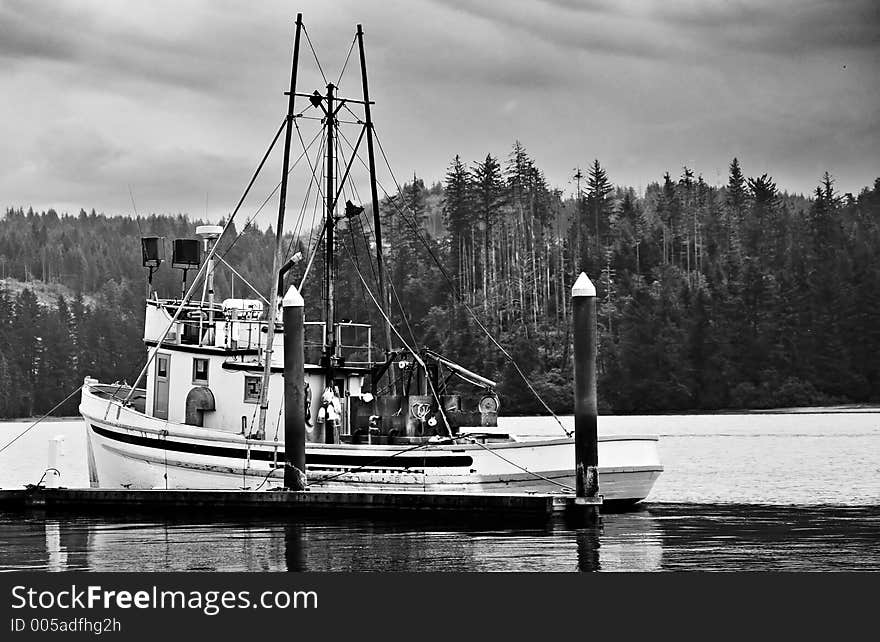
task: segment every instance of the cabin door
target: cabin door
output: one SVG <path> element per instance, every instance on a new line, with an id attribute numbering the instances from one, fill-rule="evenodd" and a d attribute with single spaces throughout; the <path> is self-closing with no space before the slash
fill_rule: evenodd
<path id="1" fill-rule="evenodd" d="M 156 358 L 154 385 L 154 398 L 153 417 L 168 420 L 169 391 L 169 355 L 157 355 Z"/>
<path id="2" fill-rule="evenodd" d="M 350 434 L 349 425 L 349 413 L 347 388 L 346 384 L 347 382 L 345 378 L 339 378 L 334 380 L 334 388 L 338 391 L 341 411 L 341 418 L 339 430 L 339 434 L 344 435 Z"/>

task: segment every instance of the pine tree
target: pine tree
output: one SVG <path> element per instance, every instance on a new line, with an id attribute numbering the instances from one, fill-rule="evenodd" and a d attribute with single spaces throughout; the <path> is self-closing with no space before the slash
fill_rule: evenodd
<path id="1" fill-rule="evenodd" d="M 602 248 L 606 241 L 609 228 L 608 218 L 610 211 L 610 204 L 608 195 L 613 191 L 613 187 L 608 179 L 606 170 L 601 167 L 597 158 L 593 163 L 588 171 L 587 188 L 587 204 L 592 217 L 593 254 L 592 259 L 593 272 L 597 273 L 596 268 L 600 266 L 603 259 Z"/>
<path id="2" fill-rule="evenodd" d="M 738 256 L 741 251 L 739 233 L 745 214 L 747 199 L 746 182 L 738 160 L 735 156 L 730 165 L 726 196 L 724 221 L 727 232 L 727 250 Z"/>
<path id="3" fill-rule="evenodd" d="M 460 156 L 456 155 L 446 174 L 445 193 L 443 208 L 445 224 L 450 233 L 450 244 L 449 253 L 456 277 L 456 288 L 460 293 L 466 278 L 465 269 L 465 259 L 470 253 L 471 228 L 474 224 L 472 217 L 473 205 L 471 201 L 471 182 L 468 170 L 462 162 Z"/>
<path id="4" fill-rule="evenodd" d="M 501 210 L 504 203 L 504 184 L 501 166 L 494 157 L 488 155 L 482 163 L 478 163 L 472 173 L 472 191 L 482 234 L 482 255 L 479 260 L 482 285 L 483 307 L 488 318 L 490 271 L 491 254 L 493 249 L 492 234 L 495 225 L 499 219 Z"/>

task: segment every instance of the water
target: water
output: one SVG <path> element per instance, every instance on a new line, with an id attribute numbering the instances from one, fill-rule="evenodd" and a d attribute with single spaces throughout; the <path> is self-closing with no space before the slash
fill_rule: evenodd
<path id="1" fill-rule="evenodd" d="M 597 570 L 634 571 L 698 569 L 709 570 L 880 570 L 880 412 L 857 413 L 623 417 L 601 417 L 600 434 L 658 434 L 664 471 L 641 511 L 604 516 L 600 528 L 576 529 L 557 518 L 541 528 L 403 521 L 307 521 L 294 524 L 276 519 L 239 519 L 197 515 L 184 520 L 130 515 L 115 518 L 37 513 L 0 513 L 0 569 L 179 570 L 354 570 L 553 571 Z M 0 455 L 0 488 L 11 488 L 38 481 L 46 465 L 47 441 L 58 434 L 65 437 L 62 486 L 87 486 L 84 427 L 80 421 L 42 423 Z M 551 419 L 509 418 L 501 422 L 507 431 L 536 435 L 559 434 L 559 427 Z M 0 447 L 28 426 L 26 422 L 0 423 Z M 572 418 L 562 418 L 569 429 Z"/>

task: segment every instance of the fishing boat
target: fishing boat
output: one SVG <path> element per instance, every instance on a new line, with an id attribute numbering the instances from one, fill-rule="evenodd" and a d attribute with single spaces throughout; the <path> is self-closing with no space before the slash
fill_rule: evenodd
<path id="1" fill-rule="evenodd" d="M 498 429 L 500 403 L 496 382 L 431 349 L 408 344 L 392 321 L 389 287 L 383 253 L 374 150 L 374 132 L 361 26 L 355 35 L 361 66 L 361 94 L 356 98 L 343 97 L 333 82 L 311 93 L 296 92 L 302 20 L 297 18 L 287 113 L 272 145 L 285 135 L 273 271 L 273 288 L 252 298 L 215 299 L 214 278 L 218 269 L 229 266 L 217 252 L 244 200 L 244 196 L 224 226 L 199 225 L 194 239 L 174 239 L 172 267 L 183 271 L 180 298 L 160 298 L 152 288 L 153 272 L 164 263 L 164 240 L 155 236 L 142 238 L 144 266 L 150 271 L 143 340 L 147 349 L 147 361 L 133 385 L 103 383 L 87 377 L 82 388 L 80 411 L 86 423 L 91 486 L 105 488 L 272 490 L 284 487 L 284 332 L 279 317 L 286 284 L 294 270 L 305 266 L 299 286 L 288 288 L 297 297 L 319 256 L 323 296 L 316 306 L 304 300 L 306 345 L 302 387 L 303 413 L 306 427 L 305 488 L 406 491 L 575 493 L 574 439 L 559 422 L 559 437 L 529 438 Z M 384 322 L 375 336 L 372 325 L 341 318 L 337 310 L 337 261 L 347 248 L 340 238 L 344 226 L 369 214 L 367 208 L 341 199 L 344 185 L 365 139 L 371 198 L 375 279 L 374 289 L 358 270 L 361 284 Z M 288 260 L 283 235 L 294 121 L 313 111 L 321 128 L 322 181 L 313 170 L 310 185 L 322 192 L 320 232 L 304 257 L 301 252 Z M 628 506 L 645 498 L 662 470 L 655 436 L 599 436 L 599 488 L 607 505 Z M 347 159 L 339 152 L 340 109 L 357 116 L 358 139 Z M 267 151 L 248 187 L 247 194 L 269 155 Z M 187 287 L 187 271 L 197 272 Z"/>

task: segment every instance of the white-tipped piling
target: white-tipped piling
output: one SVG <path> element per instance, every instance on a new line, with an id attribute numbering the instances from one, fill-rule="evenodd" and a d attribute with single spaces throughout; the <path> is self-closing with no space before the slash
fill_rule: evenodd
<path id="1" fill-rule="evenodd" d="M 285 452 L 284 485 L 291 490 L 304 490 L 306 486 L 306 465 L 305 448 L 306 440 L 304 396 L 304 300 L 295 286 L 291 285 L 282 300 L 284 333 L 284 360 Z"/>
<path id="2" fill-rule="evenodd" d="M 598 480 L 597 394 L 596 375 L 597 341 L 596 288 L 583 271 L 572 287 L 574 382 L 575 450 L 576 491 L 576 503 L 594 507 L 600 503 Z"/>

